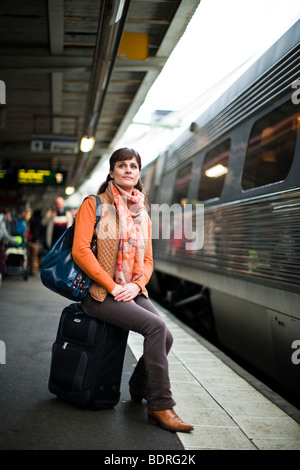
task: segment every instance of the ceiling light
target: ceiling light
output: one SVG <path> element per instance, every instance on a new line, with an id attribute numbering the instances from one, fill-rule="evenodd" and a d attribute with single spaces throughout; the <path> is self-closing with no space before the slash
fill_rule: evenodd
<path id="1" fill-rule="evenodd" d="M 88 138 L 89 137 L 85 136 L 81 139 L 80 148 L 80 150 L 85 153 L 89 152 L 93 149 L 95 141 L 96 140 L 92 137 Z"/>
<path id="2" fill-rule="evenodd" d="M 65 191 L 66 195 L 70 195 L 74 193 L 75 189 L 76 188 L 72 187 L 68 186 L 70 187 L 66 187 Z"/>

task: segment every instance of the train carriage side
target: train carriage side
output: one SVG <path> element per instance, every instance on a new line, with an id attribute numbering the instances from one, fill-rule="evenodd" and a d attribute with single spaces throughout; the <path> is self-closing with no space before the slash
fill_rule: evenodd
<path id="1" fill-rule="evenodd" d="M 151 206 L 159 210 L 161 204 L 181 204 L 182 212 L 172 214 L 172 232 L 169 238 L 160 236 L 153 239 L 155 270 L 151 288 L 176 305 L 185 305 L 195 321 L 214 327 L 220 342 L 274 379 L 300 400 L 300 157 L 300 86 L 298 92 L 300 45 L 297 40 L 300 36 L 300 20 L 294 26 L 231 87 L 228 91 L 161 155 L 145 169 L 144 178 L 151 190 L 149 197 Z M 186 249 L 186 239 L 176 236 L 176 229 L 184 222 L 183 212 L 193 218 L 193 227 L 197 227 L 196 212 L 197 204 L 204 204 L 203 247 L 196 249 Z M 207 311 L 211 312 L 212 318 L 207 319 Z"/>

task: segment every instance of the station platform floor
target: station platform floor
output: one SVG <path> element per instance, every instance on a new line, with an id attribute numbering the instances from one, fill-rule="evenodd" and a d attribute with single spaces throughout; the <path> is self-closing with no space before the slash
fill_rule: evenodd
<path id="1" fill-rule="evenodd" d="M 300 411 L 245 371 L 219 350 L 178 320 L 170 313 L 156 304 L 173 335 L 174 341 L 169 357 L 170 378 L 172 386 L 172 390 L 176 404 L 175 410 L 182 419 L 194 426 L 194 431 L 188 434 L 177 433 L 185 450 L 300 450 Z M 128 344 L 136 358 L 140 357 L 142 346 L 141 336 L 130 331 Z"/>
<path id="2" fill-rule="evenodd" d="M 0 366 L 0 450 L 7 450 L 158 450 L 167 451 L 232 450 L 300 450 L 300 411 L 247 373 L 219 350 L 174 317 L 171 313 L 158 306 L 174 337 L 174 343 L 169 355 L 170 376 L 177 412 L 181 418 L 194 425 L 193 433 L 171 433 L 147 422 L 146 403 L 138 404 L 132 402 L 129 395 L 128 382 L 137 359 L 141 354 L 143 337 L 130 331 L 124 364 L 120 402 L 114 409 L 96 411 L 80 408 L 51 395 L 47 387 L 50 365 L 52 344 L 55 338 L 61 310 L 71 302 L 46 290 L 37 274 L 26 281 L 17 277 L 5 278 L 0 289 L 0 339 L 5 348 L 5 359 Z"/>

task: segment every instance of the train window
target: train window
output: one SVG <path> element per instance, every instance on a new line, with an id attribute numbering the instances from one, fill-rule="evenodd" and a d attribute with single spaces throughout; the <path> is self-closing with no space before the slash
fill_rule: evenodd
<path id="1" fill-rule="evenodd" d="M 172 204 L 177 203 L 183 204 L 187 199 L 189 187 L 192 175 L 192 163 L 190 163 L 178 170 L 175 182 L 174 192 L 172 202 Z"/>
<path id="2" fill-rule="evenodd" d="M 228 139 L 211 150 L 207 152 L 202 166 L 200 183 L 198 193 L 198 200 L 202 201 L 220 196 L 224 185 L 225 177 L 228 171 L 228 162 L 230 150 L 230 139 Z"/>
<path id="3" fill-rule="evenodd" d="M 300 112 L 296 110 L 295 105 L 290 101 L 272 111 L 254 124 L 250 137 L 244 167 L 242 179 L 242 188 L 245 190 L 277 182 L 284 180 L 287 176 L 292 164 L 296 144 L 297 134 L 300 122 Z"/>

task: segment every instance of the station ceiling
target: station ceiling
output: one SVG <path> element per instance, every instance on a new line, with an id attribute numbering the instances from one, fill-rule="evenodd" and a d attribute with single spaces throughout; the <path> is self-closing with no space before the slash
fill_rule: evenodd
<path id="1" fill-rule="evenodd" d="M 107 158 L 125 131 L 143 102 L 148 91 L 164 66 L 170 54 L 181 37 L 201 0 L 14 0 L 1 0 L 0 15 L 0 192 L 1 205 L 29 203 L 32 208 L 49 208 L 58 195 L 64 195 L 64 187 L 71 186 L 77 188 L 89 177 L 101 159 Z M 95 137 L 95 145 L 92 151 L 84 153 L 79 150 L 80 140 L 85 135 Z"/>

